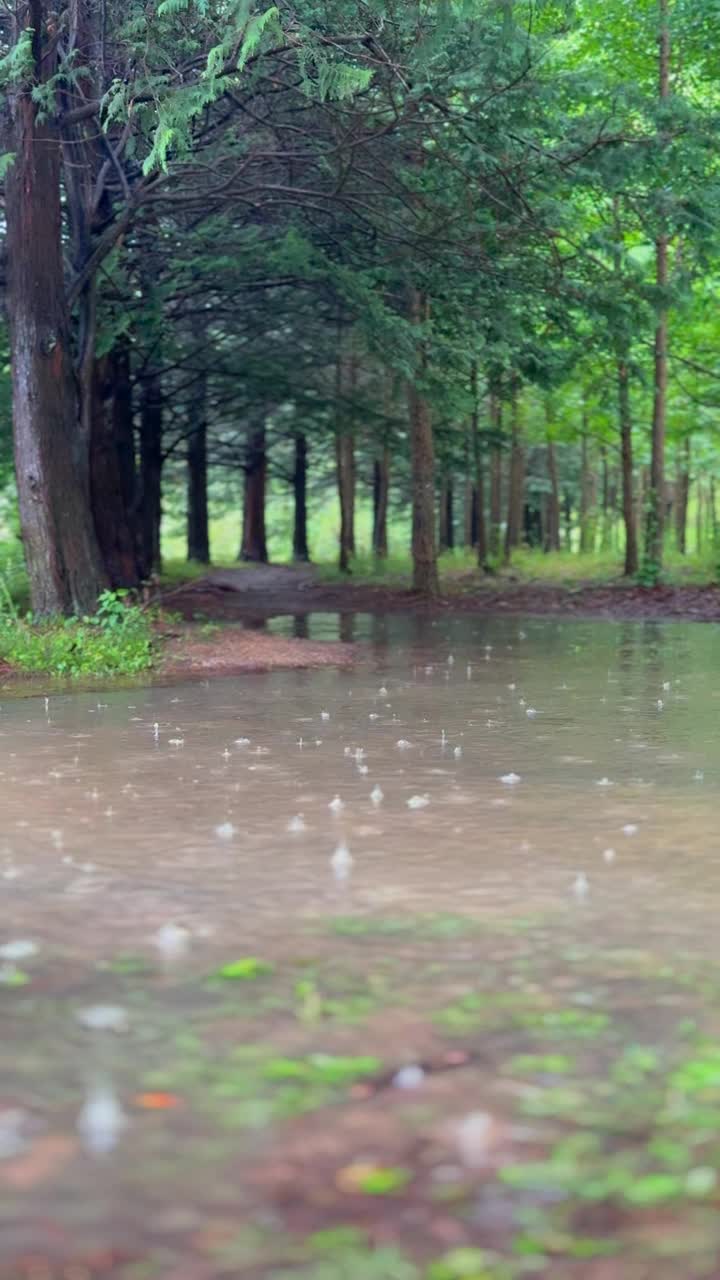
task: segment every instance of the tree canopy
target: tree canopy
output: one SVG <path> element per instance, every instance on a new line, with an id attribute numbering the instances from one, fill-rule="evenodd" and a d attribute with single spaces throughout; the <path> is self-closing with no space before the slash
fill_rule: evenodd
<path id="1" fill-rule="evenodd" d="M 268 484 L 294 493 L 294 555 L 312 554 L 307 510 L 318 491 L 338 487 L 340 567 L 349 568 L 355 548 L 355 495 L 372 497 L 374 553 L 386 555 L 388 511 L 411 511 L 414 586 L 425 593 L 437 591 L 437 550 L 454 544 L 458 493 L 464 502 L 463 537 L 486 570 L 524 540 L 550 549 L 616 546 L 628 573 L 656 582 L 670 532 L 684 551 L 691 491 L 713 538 L 717 342 L 711 304 L 718 272 L 717 13 L 713 0 L 567 0 L 308 0 L 270 5 L 249 0 L 62 0 L 11 0 L 0 9 L 5 333 L 0 358 L 0 481 L 9 461 L 12 417 L 18 504 L 34 609 L 40 614 L 90 609 L 104 585 L 134 586 L 160 567 L 162 514 L 185 489 L 190 556 L 209 558 L 208 509 L 236 491 L 228 478 L 240 475 L 245 495 L 241 556 L 266 559 L 265 496 Z"/>

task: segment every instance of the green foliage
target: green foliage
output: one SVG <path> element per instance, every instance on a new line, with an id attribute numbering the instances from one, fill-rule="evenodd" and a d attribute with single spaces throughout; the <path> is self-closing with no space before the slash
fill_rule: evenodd
<path id="1" fill-rule="evenodd" d="M 360 1175 L 357 1182 L 358 1189 L 368 1196 L 388 1196 L 403 1190 L 412 1181 L 412 1174 L 410 1170 L 400 1167 L 376 1167 Z"/>
<path id="2" fill-rule="evenodd" d="M 236 961 L 227 963 L 217 970 L 213 977 L 227 981 L 250 981 L 271 974 L 274 966 L 256 957 L 245 957 Z"/>
<path id="3" fill-rule="evenodd" d="M 32 43 L 32 30 L 28 28 L 23 28 L 17 40 L 0 59 L 0 87 L 7 88 L 18 86 L 32 76 L 34 67 Z"/>
<path id="4" fill-rule="evenodd" d="M 31 617 L 21 619 L 11 609 L 8 597 L 4 613 L 0 613 L 0 661 L 19 671 L 64 677 L 113 676 L 136 674 L 148 670 L 153 660 L 153 645 L 151 624 L 146 613 L 136 606 L 127 603 L 124 593 L 106 591 L 99 598 L 97 613 L 92 616 L 34 623 Z"/>

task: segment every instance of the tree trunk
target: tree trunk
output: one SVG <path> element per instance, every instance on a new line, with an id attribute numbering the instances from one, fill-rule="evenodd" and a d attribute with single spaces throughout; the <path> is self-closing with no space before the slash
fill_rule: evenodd
<path id="1" fill-rule="evenodd" d="M 696 517 L 695 525 L 696 539 L 696 555 L 702 551 L 703 543 L 704 509 L 704 486 L 702 478 L 698 474 L 696 484 L 696 493 L 695 497 Z"/>
<path id="2" fill-rule="evenodd" d="M 306 436 L 302 432 L 295 435 L 294 449 L 293 491 L 294 497 L 293 560 L 299 562 L 310 562 L 307 529 L 307 463 L 308 453 Z"/>
<path id="3" fill-rule="evenodd" d="M 122 357 L 117 362 L 112 353 L 95 359 L 90 388 L 90 466 L 91 496 L 96 536 L 110 584 L 113 588 L 136 588 L 140 582 L 140 570 L 133 507 L 133 491 L 127 473 L 128 461 L 122 452 L 127 449 L 127 431 L 132 436 L 132 403 L 129 397 L 130 387 L 124 378 Z"/>
<path id="4" fill-rule="evenodd" d="M 502 426 L 502 407 L 496 395 L 490 394 L 490 421 L 494 439 L 490 451 L 490 509 L 489 554 L 496 559 L 500 555 L 502 510 L 502 453 L 499 442 Z"/>
<path id="5" fill-rule="evenodd" d="M 239 558 L 244 562 L 267 563 L 268 559 L 266 535 L 265 508 L 267 467 L 265 422 L 260 426 L 252 429 L 248 437 L 244 478 L 243 534 Z"/>
<path id="6" fill-rule="evenodd" d="M 160 378 L 158 371 L 150 370 L 145 378 L 142 390 L 140 417 L 140 465 L 139 516 L 142 574 L 145 579 L 161 569 L 161 553 L 160 540 L 162 509 L 161 492 L 163 456 L 162 447 L 163 406 Z"/>
<path id="7" fill-rule="evenodd" d="M 579 522 L 580 528 L 579 547 L 580 553 L 587 553 L 593 551 L 594 547 L 595 533 L 593 517 L 594 495 L 593 475 L 590 467 L 587 412 L 583 405 L 583 415 L 581 441 L 581 468 Z"/>
<path id="8" fill-rule="evenodd" d="M 474 467 L 475 482 L 474 487 L 474 526 L 472 531 L 477 552 L 478 566 L 485 571 L 487 567 L 488 551 L 485 508 L 485 481 L 479 429 L 478 363 L 474 361 L 471 368 L 471 378 L 472 410 L 470 426 L 470 452 Z"/>
<path id="9" fill-rule="evenodd" d="M 572 500 L 572 495 L 569 489 L 565 488 L 563 495 L 562 507 L 564 520 L 564 542 L 565 548 L 569 553 L 572 549 L 572 515 L 573 511 Z"/>
<path id="10" fill-rule="evenodd" d="M 187 559 L 203 564 L 210 564 L 207 475 L 206 373 L 202 370 L 192 390 L 188 406 L 190 421 L 187 454 Z"/>
<path id="11" fill-rule="evenodd" d="M 353 359 L 346 363 L 339 343 L 336 366 L 336 472 L 338 495 L 340 509 L 339 568 L 342 573 L 350 572 L 350 561 L 355 551 L 354 513 L 355 507 L 355 461 L 354 436 L 344 403 L 346 372 L 349 392 L 354 389 L 355 366 Z"/>
<path id="12" fill-rule="evenodd" d="M 659 297 L 659 306 L 654 342 L 654 390 L 651 447 L 650 483 L 647 498 L 645 553 L 646 567 L 653 577 L 657 577 L 662 569 L 665 510 L 665 482 L 664 469 L 668 368 L 668 312 L 665 297 L 668 281 L 668 259 L 669 237 L 661 233 L 656 240 L 656 285 Z M 668 99 L 670 92 L 670 53 L 669 0 L 658 0 L 659 16 L 659 96 L 661 103 Z"/>
<path id="13" fill-rule="evenodd" d="M 624 572 L 626 576 L 633 576 L 637 573 L 639 565 L 636 521 L 633 488 L 633 466 L 632 425 L 630 409 L 628 365 L 624 359 L 620 359 L 617 366 L 619 423 L 620 427 L 622 470 L 622 500 L 625 531 L 625 553 Z"/>
<path id="14" fill-rule="evenodd" d="M 454 494 L 452 477 L 444 476 L 441 482 L 439 509 L 439 550 L 442 552 L 454 549 Z"/>
<path id="15" fill-rule="evenodd" d="M 555 444 L 549 433 L 549 423 L 546 450 L 548 477 L 550 488 L 546 502 L 545 538 L 544 551 L 549 552 L 560 551 L 560 502 Z M 546 410 L 549 416 L 549 405 Z"/>
<path id="16" fill-rule="evenodd" d="M 511 409 L 511 446 L 507 512 L 508 510 L 505 540 L 505 561 L 509 564 L 512 551 L 520 545 L 522 529 L 525 474 L 525 456 L 522 442 L 519 412 L 519 398 L 516 389 L 513 393 Z"/>
<path id="17" fill-rule="evenodd" d="M 602 510 L 602 518 L 600 546 L 601 551 L 607 551 L 612 548 L 615 517 L 616 494 L 615 487 L 611 482 L 610 472 L 607 456 L 607 448 L 604 444 L 600 446 L 601 466 Z"/>
<path id="18" fill-rule="evenodd" d="M 683 442 L 677 462 L 675 517 L 676 545 L 679 552 L 684 555 L 687 549 L 687 516 L 689 500 L 690 476 L 690 439 L 688 435 Z"/>
<path id="19" fill-rule="evenodd" d="M 71 361 L 69 316 L 64 287 L 61 233 L 60 146 L 54 120 L 46 107 L 34 102 L 32 90 L 46 83 L 55 70 L 51 49 L 45 48 L 46 18 L 43 0 L 29 0 L 24 30 L 32 32 L 30 80 L 9 88 L 7 100 L 10 127 L 8 149 L 15 155 L 5 180 L 5 216 L 8 271 L 7 306 L 10 330 L 15 461 L 20 517 L 33 611 L 39 616 L 94 610 L 100 592 L 107 584 L 92 518 L 89 473 L 89 442 L 81 427 L 77 388 Z"/>
<path id="20" fill-rule="evenodd" d="M 113 432 L 120 476 L 120 485 L 125 509 L 132 534 L 136 563 L 140 574 L 139 540 L 136 513 L 136 502 L 138 482 L 136 463 L 130 348 L 128 340 L 122 337 L 116 343 L 112 351 L 113 409 Z"/>
<path id="21" fill-rule="evenodd" d="M 351 558 L 354 552 L 354 509 L 355 475 L 354 441 L 351 433 L 344 433 L 336 438 L 336 469 L 338 494 L 340 509 L 339 568 L 341 572 L 349 572 Z"/>
<path id="22" fill-rule="evenodd" d="M 478 501 L 477 488 L 470 470 L 473 461 L 468 456 L 467 463 L 467 471 L 464 495 L 463 516 L 463 545 L 469 550 L 476 547 L 478 527 L 477 510 Z"/>
<path id="23" fill-rule="evenodd" d="M 379 559 L 387 558 L 388 551 L 388 535 L 387 531 L 390 475 L 390 449 L 386 445 L 382 451 L 380 457 L 375 459 L 373 466 L 373 529 L 372 542 L 374 555 Z"/>
<path id="24" fill-rule="evenodd" d="M 408 384 L 408 402 L 411 454 L 412 528 L 413 590 L 426 596 L 435 596 L 439 591 L 435 534 L 435 510 L 434 442 L 429 405 L 422 391 L 414 380 Z M 427 299 L 416 290 L 412 290 L 410 300 L 410 319 L 415 326 L 427 321 L 429 313 Z M 426 367 L 426 355 L 424 344 L 420 342 L 418 375 L 422 377 Z"/>

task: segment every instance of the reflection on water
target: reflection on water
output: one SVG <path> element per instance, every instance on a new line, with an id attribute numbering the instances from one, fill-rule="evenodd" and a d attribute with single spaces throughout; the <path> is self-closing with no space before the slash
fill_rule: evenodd
<path id="1" fill-rule="evenodd" d="M 714 627 L 316 615 L 270 621 L 271 630 L 366 645 L 357 670 L 265 674 L 184 686 L 7 701 L 0 710 L 0 1009 L 3 1017 L 0 1110 L 0 1260 L 56 1249 L 64 1257 L 76 1237 L 89 1250 L 122 1238 L 125 1224 L 156 1241 L 172 1263 L 175 1236 L 196 1243 L 205 1212 L 238 1213 L 238 1182 L 228 1181 L 226 1158 L 240 1180 L 272 1144 L 275 1124 L 252 1113 L 253 1140 L 222 1145 L 227 1117 L 207 1109 L 207 1098 L 233 1099 L 235 1122 L 245 1126 L 236 1076 L 214 1076 L 211 1064 L 230 1035 L 237 1055 L 260 1041 L 347 1053 L 376 1050 L 402 1064 L 436 1048 L 430 1032 L 404 1030 L 403 1017 L 449 1000 L 448 1026 L 472 1027 L 478 1005 L 461 1005 L 471 979 L 529 998 L 573 986 L 572 966 L 593 947 L 593 976 L 571 997 L 580 1006 L 608 997 L 604 979 L 635 960 L 646 979 L 680 956 L 716 962 L 720 859 L 715 800 L 720 774 L 720 684 Z M 268 958 L 295 975 L 263 1005 L 252 1004 L 247 957 Z M 231 999 L 206 979 L 219 964 L 245 957 Z M 266 1212 L 275 1192 L 242 1182 L 245 1210 Z M 647 1025 L 659 1035 L 678 995 L 663 991 Z M 176 1167 L 178 1150 L 195 1165 L 214 1169 L 199 1188 Z M 558 1025 L 587 1031 L 596 1015 L 564 1012 Z M 143 1108 L 167 1107 L 169 1116 L 140 1121 Z M 522 1037 L 541 1015 L 523 1007 Z M 648 1017 L 635 982 L 633 1018 Z M 119 1146 L 111 1166 L 88 1163 Z M 367 1017 L 361 1034 L 345 1024 Z"/>

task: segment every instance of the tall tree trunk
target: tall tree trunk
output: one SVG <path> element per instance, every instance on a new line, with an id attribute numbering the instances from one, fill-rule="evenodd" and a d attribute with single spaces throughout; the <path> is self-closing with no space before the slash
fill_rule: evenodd
<path id="1" fill-rule="evenodd" d="M 471 382 L 472 408 L 470 427 L 470 450 L 474 466 L 475 486 L 475 516 L 474 535 L 477 554 L 478 566 L 483 570 L 487 569 L 488 551 L 485 505 L 485 481 L 480 439 L 479 422 L 478 368 L 476 360 L 471 367 Z"/>
<path id="2" fill-rule="evenodd" d="M 307 462 L 308 456 L 307 439 L 304 433 L 300 432 L 295 435 L 294 448 L 293 489 L 294 499 L 293 556 L 295 562 L 308 562 L 310 558 L 307 529 Z"/>
<path id="3" fill-rule="evenodd" d="M 81 413 L 70 353 L 70 323 L 64 285 L 61 233 L 60 145 L 55 123 L 48 107 L 35 102 L 32 89 L 41 87 L 54 73 L 53 42 L 46 43 L 46 12 L 43 0 L 30 0 L 18 39 L 30 32 L 32 69 L 27 80 L 6 90 L 9 125 L 8 150 L 15 155 L 5 180 L 5 216 L 8 271 L 7 310 L 10 327 L 15 464 L 21 525 L 33 610 L 38 616 L 94 610 L 99 593 L 107 583 L 92 517 L 89 472 L 89 441 L 81 426 Z"/>
<path id="4" fill-rule="evenodd" d="M 516 388 L 513 392 L 511 407 L 511 444 L 506 533 L 505 538 L 505 561 L 509 564 L 512 551 L 520 545 L 522 529 L 525 474 L 525 457 L 521 433 L 519 395 Z"/>
<path id="5" fill-rule="evenodd" d="M 568 552 L 572 550 L 572 514 L 573 510 L 572 501 L 572 495 L 569 489 L 565 488 L 563 495 L 562 507 L 564 519 L 564 538 L 565 548 Z"/>
<path id="6" fill-rule="evenodd" d="M 583 404 L 581 441 L 581 464 L 579 523 L 580 527 L 579 548 L 581 553 L 591 552 L 594 548 L 594 536 L 595 532 L 593 524 L 592 511 L 594 503 L 593 484 L 593 477 L 590 465 L 587 411 L 585 404 Z"/>
<path id="7" fill-rule="evenodd" d="M 544 548 L 546 552 L 560 551 L 560 501 L 557 466 L 555 443 L 550 433 L 550 404 L 546 403 L 547 430 L 546 435 L 546 453 L 548 476 L 550 488 L 546 501 L 545 540 Z"/>
<path id="8" fill-rule="evenodd" d="M 127 474 L 128 461 L 122 452 L 127 449 L 126 435 L 129 429 L 132 440 L 132 403 L 128 396 L 130 388 L 124 381 L 123 359 L 115 360 L 112 352 L 95 360 L 90 389 L 90 465 L 91 493 L 95 530 L 108 579 L 112 588 L 134 588 L 140 584 L 140 570 L 133 507 L 133 488 Z"/>
<path id="9" fill-rule="evenodd" d="M 136 513 L 136 501 L 138 482 L 136 460 L 130 345 L 126 338 L 119 338 L 112 351 L 113 409 L 113 433 L 117 455 L 123 501 L 132 535 L 136 562 L 140 573 L 139 538 Z"/>
<path id="10" fill-rule="evenodd" d="M 190 420 L 187 453 L 187 555 L 189 560 L 204 564 L 210 564 L 207 473 L 207 454 L 206 373 L 202 371 L 192 389 L 188 406 Z"/>
<path id="11" fill-rule="evenodd" d="M 709 507 L 710 529 L 713 547 L 717 549 L 718 543 L 718 526 L 716 500 L 715 477 L 711 473 L 709 484 Z"/>
<path id="12" fill-rule="evenodd" d="M 617 366 L 618 396 L 618 407 L 621 443 L 622 477 L 622 495 L 623 517 L 625 529 L 625 551 L 624 572 L 626 576 L 634 576 L 639 568 L 636 518 L 633 487 L 633 465 L 632 424 L 630 408 L 629 383 L 629 372 L 626 360 L 620 357 Z"/>
<path id="13" fill-rule="evenodd" d="M 162 392 L 159 372 L 152 369 L 146 374 L 142 388 L 140 416 L 140 460 L 139 519 L 142 569 L 145 579 L 161 569 L 161 552 L 160 541 L 162 510 L 162 476 L 163 454 L 162 447 L 163 407 Z"/>
<path id="14" fill-rule="evenodd" d="M 656 285 L 659 297 L 659 304 L 654 342 L 654 390 L 651 447 L 650 483 L 647 498 L 645 553 L 646 567 L 656 577 L 662 569 L 665 510 L 665 481 L 664 468 L 668 367 L 668 313 L 665 295 L 668 282 L 668 261 L 669 237 L 661 233 L 656 240 Z M 669 0 L 658 0 L 659 24 L 659 96 L 661 103 L 668 99 L 670 92 L 670 51 Z"/>
<path id="15" fill-rule="evenodd" d="M 675 514 L 676 543 L 678 551 L 684 555 L 687 549 L 687 517 L 689 500 L 691 451 L 690 437 L 686 436 L 681 448 L 677 463 Z"/>
<path id="16" fill-rule="evenodd" d="M 390 450 L 388 446 L 384 446 L 379 457 L 374 460 L 373 469 L 373 533 L 372 537 L 373 553 L 378 559 L 386 559 L 388 552 L 388 531 L 387 533 L 390 474 Z"/>
<path id="17" fill-rule="evenodd" d="M 354 507 L 355 473 L 354 441 L 351 433 L 344 433 L 336 438 L 336 470 L 338 494 L 340 509 L 339 566 L 341 572 L 349 572 L 351 558 L 353 554 L 355 542 L 354 533 Z"/>
<path id="18" fill-rule="evenodd" d="M 493 437 L 490 453 L 490 505 L 489 554 L 494 558 L 499 557 L 501 541 L 502 499 L 502 453 L 499 441 L 502 429 L 502 406 L 496 394 L 491 393 L 489 408 L 491 429 Z"/>
<path id="19" fill-rule="evenodd" d="M 466 478 L 464 491 L 463 514 L 463 546 L 469 550 L 475 548 L 477 544 L 478 521 L 477 516 L 477 487 L 473 475 L 471 455 L 467 451 L 466 456 Z"/>
<path id="20" fill-rule="evenodd" d="M 453 482 L 450 476 L 444 475 L 441 482 L 439 506 L 439 548 L 441 552 L 454 549 L 454 499 Z"/>
<path id="21" fill-rule="evenodd" d="M 601 551 L 608 551 L 612 545 L 612 535 L 615 511 L 614 510 L 614 501 L 611 501 L 610 484 L 610 475 L 607 457 L 607 447 L 603 443 L 600 447 L 601 467 L 601 485 L 602 519 L 600 545 Z"/>
<path id="22" fill-rule="evenodd" d="M 438 595 L 439 589 L 435 535 L 435 510 L 434 442 L 430 410 L 426 397 L 414 379 L 408 385 L 408 402 L 411 456 L 413 589 L 425 596 Z M 429 314 L 428 301 L 418 290 L 412 290 L 410 297 L 410 319 L 415 326 L 427 321 Z M 420 341 L 418 377 L 422 377 L 426 368 L 426 355 L 424 343 Z"/>
<path id="23" fill-rule="evenodd" d="M 336 472 L 338 496 L 340 509 L 339 568 L 342 573 L 350 572 L 350 561 L 355 551 L 354 515 L 355 511 L 355 489 L 356 485 L 354 435 L 344 403 L 346 392 L 351 393 L 354 389 L 355 364 L 352 356 L 346 361 L 339 343 L 336 364 Z"/>
<path id="24" fill-rule="evenodd" d="M 265 509 L 267 466 L 265 421 L 261 425 L 250 430 L 247 444 L 244 478 L 243 534 L 239 559 L 247 562 L 268 563 L 266 532 Z"/>

